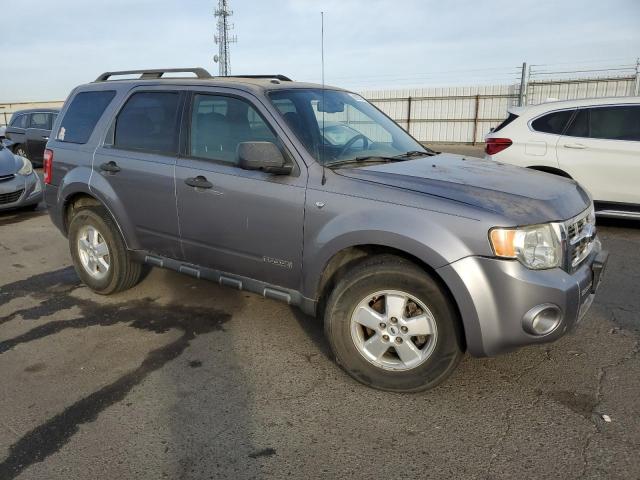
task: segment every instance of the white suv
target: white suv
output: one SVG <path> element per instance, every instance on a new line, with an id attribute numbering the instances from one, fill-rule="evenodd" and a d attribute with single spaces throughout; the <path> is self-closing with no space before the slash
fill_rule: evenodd
<path id="1" fill-rule="evenodd" d="M 577 181 L 590 192 L 594 199 L 598 216 L 640 218 L 640 97 L 617 97 L 553 102 L 532 106 L 510 108 L 508 118 L 487 135 L 485 151 L 489 159 L 521 166 L 569 177 Z"/>

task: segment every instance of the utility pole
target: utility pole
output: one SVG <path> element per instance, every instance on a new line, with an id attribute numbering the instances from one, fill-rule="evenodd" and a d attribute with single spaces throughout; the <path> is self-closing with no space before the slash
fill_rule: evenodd
<path id="1" fill-rule="evenodd" d="M 523 106 L 526 101 L 527 79 L 527 63 L 523 61 L 521 75 L 520 88 L 518 102 L 518 106 Z"/>
<path id="2" fill-rule="evenodd" d="M 214 56 L 214 61 L 219 64 L 219 76 L 230 76 L 230 43 L 237 43 L 237 36 L 228 34 L 233 28 L 233 24 L 229 24 L 229 17 L 234 14 L 229 8 L 229 0 L 218 0 L 218 6 L 213 15 L 217 18 L 217 33 L 214 37 L 215 42 L 218 46 L 218 54 Z"/>
<path id="3" fill-rule="evenodd" d="M 640 57 L 636 59 L 635 74 L 635 78 L 634 95 L 639 97 L 640 93 Z"/>

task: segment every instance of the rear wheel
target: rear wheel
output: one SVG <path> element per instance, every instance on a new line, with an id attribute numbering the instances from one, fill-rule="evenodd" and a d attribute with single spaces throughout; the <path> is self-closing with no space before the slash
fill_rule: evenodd
<path id="1" fill-rule="evenodd" d="M 26 150 L 23 145 L 19 145 L 14 148 L 14 154 L 28 159 Z"/>
<path id="2" fill-rule="evenodd" d="M 120 233 L 110 216 L 103 208 L 97 207 L 80 209 L 72 218 L 69 228 L 69 239 L 70 249 L 75 268 L 82 281 L 90 288 L 97 293 L 106 295 L 129 289 L 139 282 L 143 274 L 143 266 L 132 260 Z"/>
<path id="3" fill-rule="evenodd" d="M 426 390 L 440 383 L 452 373 L 463 355 L 460 343 L 460 335 L 456 313 L 451 303 L 438 284 L 424 270 L 405 260 L 395 256 L 385 255 L 365 261 L 344 277 L 336 286 L 328 301 L 325 313 L 325 331 L 338 362 L 354 379 L 378 389 L 406 392 Z"/>

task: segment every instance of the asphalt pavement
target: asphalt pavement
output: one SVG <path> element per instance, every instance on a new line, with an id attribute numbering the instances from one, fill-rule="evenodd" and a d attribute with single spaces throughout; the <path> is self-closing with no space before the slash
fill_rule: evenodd
<path id="1" fill-rule="evenodd" d="M 420 394 L 395 394 L 372 390 L 353 381 L 332 360 L 319 322 L 284 304 L 156 268 L 133 290 L 109 297 L 96 296 L 80 283 L 70 263 L 67 243 L 43 211 L 0 214 L 0 479 L 45 479 L 374 478 L 493 479 L 554 478 L 565 479 L 640 478 L 640 274 L 640 224 L 609 221 L 599 226 L 602 242 L 611 253 L 609 267 L 593 307 L 575 332 L 552 344 L 527 348 L 494 358 L 477 359 L 466 356 L 452 377 L 436 389 Z"/>

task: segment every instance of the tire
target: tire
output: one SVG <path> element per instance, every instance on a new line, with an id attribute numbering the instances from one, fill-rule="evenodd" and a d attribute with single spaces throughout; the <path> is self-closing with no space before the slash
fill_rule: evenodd
<path id="1" fill-rule="evenodd" d="M 14 148 L 14 154 L 17 155 L 21 156 L 28 159 L 28 157 L 26 151 L 26 150 L 23 145 L 16 145 Z"/>
<path id="2" fill-rule="evenodd" d="M 126 290 L 136 285 L 142 278 L 145 270 L 142 264 L 134 262 L 116 225 L 105 209 L 100 207 L 90 207 L 79 210 L 73 217 L 70 223 L 68 236 L 71 254 L 76 272 L 85 285 L 98 294 L 108 295 Z M 83 249 L 80 242 L 86 232 L 91 232 L 93 228 L 98 234 L 98 247 L 105 243 L 109 253 L 103 258 L 109 267 L 98 273 L 95 268 L 88 268 L 93 264 L 87 259 L 86 250 L 83 261 Z M 96 250 L 94 253 L 103 253 Z"/>
<path id="3" fill-rule="evenodd" d="M 376 389 L 399 392 L 416 392 L 432 388 L 446 379 L 455 369 L 463 355 L 460 325 L 455 307 L 435 280 L 422 269 L 407 260 L 391 255 L 380 255 L 364 261 L 340 280 L 328 299 L 324 319 L 325 332 L 337 362 L 348 374 L 358 381 Z M 378 342 L 386 337 L 390 348 L 378 359 L 367 358 L 362 346 L 369 340 Z M 369 311 L 379 312 L 375 308 L 384 312 L 382 322 L 373 324 L 373 329 L 366 328 L 354 321 L 356 310 L 369 318 Z M 419 319 L 421 327 L 434 333 L 409 338 L 414 321 Z M 396 348 L 412 346 L 419 349 L 409 348 L 409 355 L 417 355 L 405 364 Z M 396 310 L 404 312 L 400 321 L 386 312 L 393 312 L 393 302 L 405 297 Z M 394 319 L 397 328 L 390 334 L 391 323 Z M 398 328 L 402 324 L 408 333 L 402 335 Z M 380 292 L 385 292 L 383 304 L 380 296 L 371 296 Z M 411 310 L 417 313 L 412 317 Z M 384 323 L 386 330 L 380 328 Z"/>

